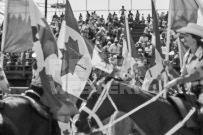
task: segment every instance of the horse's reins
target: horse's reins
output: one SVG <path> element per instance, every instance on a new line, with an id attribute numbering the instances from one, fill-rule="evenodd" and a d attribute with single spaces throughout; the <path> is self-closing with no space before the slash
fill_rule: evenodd
<path id="1" fill-rule="evenodd" d="M 114 125 L 124 119 L 128 117 L 139 110 L 150 104 L 154 102 L 161 96 L 166 92 L 166 89 L 163 90 L 154 97 L 151 99 L 140 105 L 129 112 L 124 114 L 124 115 L 120 117 L 111 123 L 108 124 L 102 127 L 99 127 L 99 129 L 95 129 L 95 131 L 102 131 Z"/>
<path id="2" fill-rule="evenodd" d="M 114 107 L 115 110 L 118 110 L 115 104 L 111 98 L 108 93 L 110 89 L 110 87 L 112 83 L 113 79 L 111 79 L 107 84 L 106 86 L 99 97 L 99 98 L 94 106 L 92 110 L 91 110 L 85 106 L 81 107 L 80 110 L 81 112 L 82 110 L 89 114 L 88 118 L 89 120 L 93 117 L 98 125 L 99 127 L 103 127 L 103 124 L 99 117 L 97 116 L 96 112 L 99 108 L 103 102 L 106 98 L 107 97 L 108 97 L 110 102 L 111 102 L 113 107 Z"/>

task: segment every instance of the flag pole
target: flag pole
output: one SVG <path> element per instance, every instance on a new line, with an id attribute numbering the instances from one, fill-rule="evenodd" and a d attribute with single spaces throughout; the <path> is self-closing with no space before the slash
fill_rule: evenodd
<path id="1" fill-rule="evenodd" d="M 47 1 L 49 0 L 45 0 L 45 17 L 47 20 Z M 58 4 L 58 3 L 57 2 L 57 4 Z"/>
<path id="2" fill-rule="evenodd" d="M 125 18 L 126 28 L 127 40 L 128 52 L 127 56 L 128 54 L 127 58 L 128 60 L 130 56 L 131 59 L 132 57 L 131 53 L 132 55 L 132 51 L 130 39 L 130 32 L 128 20 L 126 11 L 125 14 Z M 131 69 L 130 72 L 131 70 L 131 76 L 133 73 L 133 64 L 131 61 L 130 65 Z"/>
<path id="3" fill-rule="evenodd" d="M 4 68 L 3 66 L 5 65 L 3 65 L 4 61 L 4 56 L 3 52 L 5 41 L 5 36 L 6 38 L 5 34 L 6 35 L 5 31 L 6 32 L 7 19 L 8 13 L 8 0 L 5 2 L 5 11 L 4 16 L 3 27 L 2 40 L 1 45 L 0 60 L 0 66 L 2 67 L 2 71 L 4 75 Z M 4 94 L 5 94 L 2 89 L 0 89 L 0 93 L 1 97 L 0 98 L 2 99 Z M 5 75 L 3 76 L 5 76 L 5 79 L 7 83 L 8 81 Z"/>
<path id="4" fill-rule="evenodd" d="M 169 60 L 169 54 L 170 42 L 170 38 L 171 34 L 170 36 L 171 24 L 171 18 L 172 4 L 172 0 L 169 1 L 169 6 L 168 19 L 167 33 L 167 37 L 166 48 L 166 55 L 165 60 Z"/>
<path id="5" fill-rule="evenodd" d="M 170 36 L 171 24 L 171 19 L 172 5 L 172 0 L 170 0 L 169 3 L 169 7 L 168 18 L 167 33 L 166 49 L 166 53 L 165 60 L 168 61 L 169 59 L 169 54 L 170 42 L 170 38 L 171 34 Z M 166 85 L 168 81 L 168 78 L 166 74 L 164 74 L 164 85 Z M 166 66 L 165 71 L 166 72 L 170 72 L 168 70 L 168 66 Z M 163 96 L 165 99 L 166 97 L 166 91 Z"/>
<path id="6" fill-rule="evenodd" d="M 5 41 L 6 31 L 7 20 L 8 12 L 8 0 L 5 2 L 5 11 L 4 15 L 3 28 L 2 38 L 1 47 L 1 63 L 0 64 L 2 65 L 0 65 L 3 69 L 3 59 L 4 61 L 3 57 L 4 59 L 4 54 L 3 53 Z"/>

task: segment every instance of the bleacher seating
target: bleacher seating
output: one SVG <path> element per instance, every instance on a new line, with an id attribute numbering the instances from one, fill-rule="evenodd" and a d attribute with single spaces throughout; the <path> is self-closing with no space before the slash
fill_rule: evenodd
<path id="1" fill-rule="evenodd" d="M 133 28 L 131 32 L 132 37 L 134 41 L 135 44 L 139 39 L 141 35 L 142 35 L 144 30 L 146 26 L 145 24 L 136 24 Z"/>

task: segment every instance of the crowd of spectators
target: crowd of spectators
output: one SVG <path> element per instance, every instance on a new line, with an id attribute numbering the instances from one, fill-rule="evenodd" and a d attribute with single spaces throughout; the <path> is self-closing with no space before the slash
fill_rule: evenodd
<path id="1" fill-rule="evenodd" d="M 34 54 L 32 50 L 27 50 L 29 51 L 18 53 L 6 53 L 4 56 L 4 70 L 8 71 L 11 70 L 27 70 L 31 71 L 32 70 L 31 67 L 33 60 L 33 54 Z"/>
<path id="2" fill-rule="evenodd" d="M 84 18 L 81 13 L 77 20 L 79 29 L 81 33 L 81 35 L 87 38 L 103 52 L 106 56 L 104 57 L 106 62 L 113 65 L 114 67 L 121 66 L 122 62 L 122 52 L 124 33 L 125 13 L 127 16 L 129 27 L 131 32 L 136 30 L 136 26 L 145 25 L 144 30 L 138 41 L 134 44 L 137 49 L 138 53 L 140 57 L 140 63 L 146 67 L 150 64 L 150 59 L 152 55 L 153 48 L 152 41 L 153 26 L 152 24 L 153 20 L 150 13 L 146 18 L 143 13 L 140 13 L 138 9 L 134 15 L 131 10 L 127 11 L 123 5 L 118 14 L 114 12 L 113 13 L 109 13 L 106 19 L 101 15 L 97 15 L 96 11 L 90 13 L 89 11 L 86 12 L 86 16 Z M 7 54 L 6 57 L 5 65 L 32 65 L 31 64 L 32 55 L 31 57 L 32 51 L 27 51 L 27 52 L 16 54 Z M 166 33 L 167 25 L 168 13 L 163 12 L 159 13 L 157 11 L 158 22 L 160 34 L 161 44 L 162 48 L 166 47 L 166 43 L 167 31 Z M 175 32 L 172 32 L 170 54 L 169 59 L 174 63 L 174 67 L 179 71 L 179 59 L 178 48 L 176 40 L 177 37 Z M 55 13 L 50 24 L 50 28 L 51 28 L 57 40 L 60 30 L 62 21 L 64 18 L 64 12 L 59 16 Z M 143 81 L 144 76 L 143 72 L 141 77 Z M 133 69 L 134 73 L 138 68 L 135 70 Z M 10 67 L 6 66 L 4 67 Z M 5 69 L 8 70 L 8 68 Z"/>

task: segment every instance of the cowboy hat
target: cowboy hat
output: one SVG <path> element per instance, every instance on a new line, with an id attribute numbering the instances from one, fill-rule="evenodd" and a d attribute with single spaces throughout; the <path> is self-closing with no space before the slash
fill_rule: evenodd
<path id="1" fill-rule="evenodd" d="M 183 34 L 187 33 L 196 35 L 203 38 L 203 27 L 194 23 L 187 23 L 189 24 L 185 27 L 178 29 L 177 32 L 181 33 L 185 33 Z"/>

